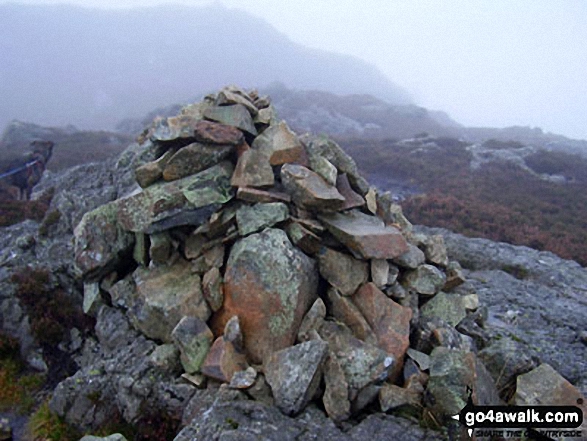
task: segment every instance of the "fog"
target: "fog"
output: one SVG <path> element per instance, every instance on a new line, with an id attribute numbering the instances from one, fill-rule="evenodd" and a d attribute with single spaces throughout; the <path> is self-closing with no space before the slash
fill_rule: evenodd
<path id="1" fill-rule="evenodd" d="M 455 120 L 465 125 L 501 127 L 516 125 L 540 127 L 546 131 L 587 140 L 587 44 L 587 3 L 580 0 L 560 2 L 536 0 L 431 1 L 415 0 L 404 1 L 300 0 L 286 2 L 266 0 L 224 0 L 218 3 L 229 8 L 241 9 L 267 22 L 293 42 L 315 49 L 330 51 L 359 58 L 377 67 L 382 74 L 408 92 L 416 104 L 429 108 L 446 111 Z M 71 4 L 102 8 L 125 8 L 137 6 L 152 6 L 166 2 L 154 0 L 71 0 Z M 61 2 L 40 0 L 24 3 L 37 4 L 53 4 Z M 189 0 L 185 5 L 204 5 L 210 2 Z"/>

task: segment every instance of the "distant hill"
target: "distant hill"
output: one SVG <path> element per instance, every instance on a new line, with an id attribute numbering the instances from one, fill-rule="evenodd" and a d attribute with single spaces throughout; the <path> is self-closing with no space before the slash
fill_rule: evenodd
<path id="1" fill-rule="evenodd" d="M 356 93 L 372 93 L 393 104 L 409 104 L 411 100 L 406 92 L 391 82 L 372 65 L 353 57 L 307 48 L 291 41 L 263 20 L 238 10 L 228 9 L 219 5 L 200 7 L 165 6 L 139 9 L 104 10 L 82 8 L 67 5 L 41 6 L 5 4 L 0 7 L 0 129 L 14 118 L 50 126 L 73 124 L 81 128 L 111 128 L 123 118 L 142 116 L 154 108 L 176 102 L 190 102 L 211 90 L 230 83 L 236 83 L 245 87 L 261 87 L 277 81 L 298 89 L 318 89 L 341 94 Z"/>

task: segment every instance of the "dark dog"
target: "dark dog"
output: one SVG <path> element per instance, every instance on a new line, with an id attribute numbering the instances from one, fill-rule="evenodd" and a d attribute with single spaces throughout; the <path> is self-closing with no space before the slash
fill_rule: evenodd
<path id="1" fill-rule="evenodd" d="M 18 188 L 18 199 L 30 200 L 33 187 L 40 181 L 47 164 L 52 154 L 54 143 L 49 141 L 33 141 L 30 146 L 32 151 L 21 158 L 11 161 L 3 171 L 1 180 L 4 184 Z"/>

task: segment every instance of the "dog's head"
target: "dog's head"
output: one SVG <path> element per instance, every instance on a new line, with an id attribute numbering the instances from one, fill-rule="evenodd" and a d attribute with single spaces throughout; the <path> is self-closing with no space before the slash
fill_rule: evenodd
<path id="1" fill-rule="evenodd" d="M 46 164 L 49 160 L 52 154 L 53 146 L 54 148 L 54 143 L 50 141 L 36 140 L 31 143 L 31 147 L 34 154 L 38 154 L 43 158 L 43 162 Z"/>

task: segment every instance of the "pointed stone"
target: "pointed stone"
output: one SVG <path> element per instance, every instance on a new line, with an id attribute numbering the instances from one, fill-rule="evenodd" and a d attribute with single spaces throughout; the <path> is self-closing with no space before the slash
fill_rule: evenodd
<path id="1" fill-rule="evenodd" d="M 284 121 L 274 125 L 271 125 L 255 138 L 251 148 L 264 152 L 269 159 L 271 166 L 295 162 L 300 156 L 303 150 L 303 146 L 294 133 L 289 128 Z"/>
<path id="2" fill-rule="evenodd" d="M 322 246 L 320 238 L 297 222 L 293 222 L 286 226 L 286 231 L 291 242 L 305 253 L 312 256 L 316 255 L 321 250 Z"/>
<path id="3" fill-rule="evenodd" d="M 83 290 L 84 295 L 83 300 L 83 312 L 88 315 L 96 316 L 100 307 L 105 304 L 100 293 L 99 283 L 96 282 L 92 283 L 84 283 Z"/>
<path id="4" fill-rule="evenodd" d="M 261 203 L 250 206 L 245 205 L 238 209 L 236 213 L 236 220 L 240 236 L 245 236 L 284 221 L 289 217 L 289 210 L 288 206 L 280 202 L 272 203 Z"/>
<path id="5" fill-rule="evenodd" d="M 349 209 L 363 207 L 366 203 L 364 198 L 353 190 L 349 182 L 346 174 L 338 174 L 336 182 L 336 187 L 340 194 L 345 198 L 345 202 L 341 210 L 347 210 Z"/>
<path id="6" fill-rule="evenodd" d="M 217 164 L 228 157 L 234 150 L 234 146 L 230 145 L 210 145 L 198 143 L 193 143 L 179 149 L 167 162 L 163 171 L 162 176 L 165 181 L 172 181 L 194 174 L 211 167 Z"/>
<path id="7" fill-rule="evenodd" d="M 464 295 L 447 293 L 439 292 L 422 306 L 420 310 L 421 317 L 425 318 L 438 317 L 447 323 L 452 326 L 456 326 L 461 320 L 467 316 L 466 303 L 467 300 Z"/>
<path id="8" fill-rule="evenodd" d="M 442 289 L 445 291 L 449 291 L 464 283 L 466 279 L 463 271 L 461 266 L 458 262 L 454 261 L 450 261 L 447 267 L 446 274 L 446 281 L 444 286 Z"/>
<path id="9" fill-rule="evenodd" d="M 182 318 L 172 332 L 172 337 L 180 352 L 180 358 L 184 371 L 189 374 L 193 374 L 199 372 L 209 351 L 213 341 L 214 337 L 212 333 L 204 321 L 199 318 L 186 316 Z"/>
<path id="10" fill-rule="evenodd" d="M 224 337 L 219 337 L 214 342 L 209 352 L 201 369 L 202 374 L 208 377 L 224 383 L 230 383 L 234 374 L 237 372 L 245 370 L 249 367 L 247 363 L 245 355 L 237 350 L 232 343 L 226 341 Z"/>
<path id="11" fill-rule="evenodd" d="M 343 196 L 338 192 L 334 186 L 328 184 L 324 179 L 314 172 L 303 166 L 295 164 L 285 164 L 281 169 L 281 180 L 286 190 L 291 196 L 295 204 L 305 209 L 325 211 L 326 210 L 335 211 L 343 207 L 345 200 Z"/>
<path id="12" fill-rule="evenodd" d="M 415 269 L 426 262 L 425 253 L 416 246 L 408 242 L 408 251 L 405 253 L 393 259 L 393 263 L 400 267 L 408 269 Z"/>
<path id="13" fill-rule="evenodd" d="M 415 270 L 409 272 L 404 279 L 405 285 L 409 288 L 423 295 L 431 296 L 439 292 L 446 282 L 446 277 L 442 272 L 432 265 L 425 264 L 420 266 Z"/>
<path id="14" fill-rule="evenodd" d="M 252 117 L 254 117 L 258 114 L 258 110 L 251 100 L 242 95 L 226 89 L 220 91 L 217 97 L 216 101 L 216 105 L 220 106 L 229 105 L 239 104 L 244 106 L 248 110 Z"/>
<path id="15" fill-rule="evenodd" d="M 370 263 L 371 279 L 377 287 L 381 288 L 388 285 L 389 271 L 390 267 L 388 262 L 383 259 L 372 259 Z"/>
<path id="16" fill-rule="evenodd" d="M 367 207 L 370 212 L 375 215 L 377 212 L 377 195 L 376 191 L 374 187 L 370 187 L 369 190 L 365 196 Z"/>
<path id="17" fill-rule="evenodd" d="M 270 187 L 274 185 L 274 175 L 273 170 L 265 153 L 251 149 L 244 152 L 239 158 L 231 180 L 231 185 L 235 187 Z"/>
<path id="18" fill-rule="evenodd" d="M 319 156 L 315 156 L 309 159 L 310 163 L 310 168 L 324 179 L 328 184 L 332 186 L 336 186 L 338 172 L 335 166 L 330 163 L 326 158 Z"/>
<path id="19" fill-rule="evenodd" d="M 353 336 L 358 339 L 373 345 L 377 345 L 377 339 L 373 331 L 360 311 L 354 303 L 347 297 L 342 296 L 336 289 L 331 287 L 327 291 L 327 295 L 330 307 L 330 313 L 335 319 L 344 324 L 352 331 Z"/>
<path id="20" fill-rule="evenodd" d="M 377 196 L 377 215 L 384 221 L 386 225 L 391 225 L 395 226 L 404 232 L 410 232 L 414 228 L 404 215 L 401 206 L 393 201 L 393 197 L 389 191 Z"/>
<path id="21" fill-rule="evenodd" d="M 291 196 L 286 193 L 262 190 L 253 188 L 245 187 L 239 187 L 237 191 L 237 198 L 244 201 L 254 203 L 263 203 L 282 202 L 288 204 L 291 202 Z"/>
<path id="22" fill-rule="evenodd" d="M 368 262 L 360 261 L 347 254 L 336 251 L 329 248 L 323 247 L 318 254 L 318 258 L 320 274 L 334 287 L 338 289 L 342 295 L 350 296 L 363 284 L 368 280 Z"/>
<path id="23" fill-rule="evenodd" d="M 378 218 L 361 213 L 357 211 L 350 212 L 319 215 L 320 220 L 325 224 L 326 228 L 356 256 L 363 259 L 392 259 L 399 256 L 408 250 L 408 245 L 400 231 L 393 227 L 384 226 L 382 221 Z"/>
<path id="24" fill-rule="evenodd" d="M 304 317 L 300 326 L 297 336 L 297 340 L 301 343 L 310 339 L 310 333 L 319 329 L 324 321 L 326 314 L 326 307 L 323 302 L 321 298 L 318 298 Z"/>
<path id="25" fill-rule="evenodd" d="M 213 318 L 213 329 L 221 329 L 229 318 L 236 315 L 241 319 L 241 325 L 245 339 L 245 349 L 252 362 L 258 363 L 271 353 L 290 346 L 294 343 L 302 319 L 317 297 L 318 274 L 315 262 L 291 244 L 285 232 L 275 229 L 267 229 L 262 232 L 253 234 L 237 241 L 232 247 L 224 276 L 224 291 L 225 299 L 223 307 Z"/>
<path id="26" fill-rule="evenodd" d="M 214 122 L 202 120 L 196 123 L 194 129 L 194 136 L 197 141 L 207 144 L 226 145 L 232 145 L 236 146 L 242 143 L 244 139 L 243 133 L 235 127 Z"/>
<path id="27" fill-rule="evenodd" d="M 215 121 L 224 124 L 235 127 L 256 137 L 257 133 L 251 115 L 245 106 L 241 104 L 234 104 L 236 105 L 208 107 L 204 112 L 204 117 L 209 120 Z"/>
<path id="28" fill-rule="evenodd" d="M 214 267 L 205 273 L 202 280 L 202 286 L 203 294 L 211 310 L 214 312 L 218 311 L 222 306 L 224 299 L 222 281 L 222 277 L 218 268 Z"/>
<path id="29" fill-rule="evenodd" d="M 330 419 L 337 423 L 347 420 L 350 415 L 351 407 L 349 397 L 348 383 L 341 365 L 335 356 L 330 355 L 326 361 L 324 372 L 325 391 L 322 399 L 326 412 Z"/>
<path id="30" fill-rule="evenodd" d="M 313 340 L 278 351 L 269 356 L 264 365 L 266 379 L 270 386 L 277 406 L 285 415 L 295 415 L 302 411 L 313 397 L 320 384 L 324 362 L 328 352 L 328 344 L 321 340 Z"/>

